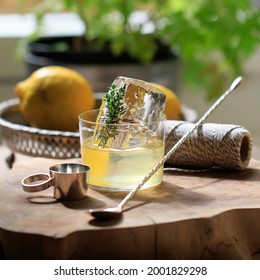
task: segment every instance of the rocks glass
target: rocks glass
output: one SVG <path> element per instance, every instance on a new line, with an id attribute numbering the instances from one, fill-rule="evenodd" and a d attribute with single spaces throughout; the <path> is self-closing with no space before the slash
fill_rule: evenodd
<path id="1" fill-rule="evenodd" d="M 94 188 L 103 190 L 118 191 L 130 190 L 140 182 L 160 160 L 164 155 L 164 132 L 165 118 L 163 113 L 159 119 L 148 124 L 142 123 L 129 122 L 125 121 L 119 124 L 107 125 L 107 129 L 112 129 L 116 131 L 115 136 L 108 141 L 103 148 L 100 144 L 100 134 L 105 123 L 100 121 L 99 116 L 103 113 L 99 110 L 90 110 L 79 115 L 79 124 L 80 134 L 81 154 L 82 162 L 90 167 L 89 185 Z M 163 176 L 163 169 L 161 167 L 143 187 L 143 190 L 160 184 Z"/>

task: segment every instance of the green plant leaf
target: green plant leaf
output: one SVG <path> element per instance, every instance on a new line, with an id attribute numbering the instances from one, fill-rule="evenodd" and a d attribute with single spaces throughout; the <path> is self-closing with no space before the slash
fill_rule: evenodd
<path id="1" fill-rule="evenodd" d="M 178 53 L 186 66 L 184 70 L 187 83 L 193 85 L 198 84 L 206 88 L 208 98 L 216 98 L 220 87 L 224 87 L 236 75 L 242 75 L 244 63 L 260 44 L 260 10 L 252 4 L 251 0 L 183 0 L 179 1 L 167 0 L 60 0 L 42 0 L 36 11 L 39 24 L 36 31 L 40 32 L 43 17 L 48 12 L 62 10 L 77 12 L 85 25 L 86 32 L 85 36 L 89 42 L 94 39 L 101 45 L 110 42 L 112 52 L 116 55 L 127 53 L 132 57 L 144 64 L 152 63 L 156 50 L 158 41 L 162 42 Z M 145 20 L 136 24 L 132 22 L 134 12 L 146 12 Z M 151 31 L 145 31 L 149 26 Z"/>

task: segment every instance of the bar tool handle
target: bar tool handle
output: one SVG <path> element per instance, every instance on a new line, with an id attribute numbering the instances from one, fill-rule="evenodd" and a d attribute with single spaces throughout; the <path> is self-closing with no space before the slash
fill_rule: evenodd
<path id="1" fill-rule="evenodd" d="M 22 180 L 22 182 L 23 190 L 27 192 L 37 192 L 42 191 L 49 188 L 49 187 L 53 186 L 53 181 L 55 180 L 48 175 L 50 174 L 44 173 L 36 173 L 38 174 L 33 174 L 26 177 Z"/>

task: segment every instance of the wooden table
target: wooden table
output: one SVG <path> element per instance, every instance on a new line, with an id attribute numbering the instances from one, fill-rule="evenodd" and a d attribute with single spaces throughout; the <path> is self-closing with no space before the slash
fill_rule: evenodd
<path id="1" fill-rule="evenodd" d="M 17 162 L 13 168 L 2 176 L 0 182 L 0 257 L 10 259 L 250 259 L 257 258 L 260 250 L 260 162 L 256 160 L 251 160 L 249 168 L 240 172 L 212 171 L 205 173 L 192 174 L 180 173 L 165 173 L 162 184 L 153 190 L 139 192 L 129 204 L 121 219 L 108 221 L 96 221 L 88 214 L 88 209 L 108 205 L 114 205 L 124 197 L 123 193 L 103 193 L 89 189 L 89 196 L 84 200 L 72 202 L 58 202 L 52 199 L 52 190 L 31 194 L 23 191 L 20 182 L 23 177 L 35 172 L 48 172 L 48 166 L 61 161 L 35 158 Z"/>

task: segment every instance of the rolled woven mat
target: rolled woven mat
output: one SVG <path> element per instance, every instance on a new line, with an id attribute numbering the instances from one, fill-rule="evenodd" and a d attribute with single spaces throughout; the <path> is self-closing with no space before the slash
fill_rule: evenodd
<path id="1" fill-rule="evenodd" d="M 195 169 L 205 169 L 217 167 L 223 169 L 229 169 L 240 170 L 244 169 L 248 166 L 252 152 L 252 138 L 248 130 L 243 127 L 235 125 L 225 124 L 205 123 L 193 132 L 189 138 L 174 152 L 166 162 L 166 164 L 176 168 Z M 167 153 L 176 142 L 195 124 L 187 122 L 166 120 L 166 132 L 165 153 Z"/>

